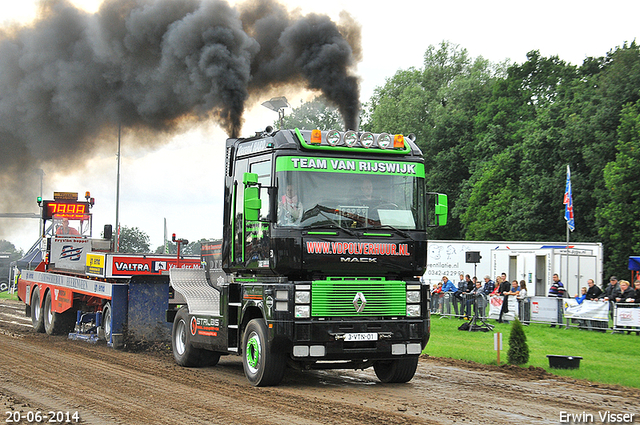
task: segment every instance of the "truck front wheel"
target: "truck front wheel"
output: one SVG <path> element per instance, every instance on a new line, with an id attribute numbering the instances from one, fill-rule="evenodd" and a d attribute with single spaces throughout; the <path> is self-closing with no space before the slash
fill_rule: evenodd
<path id="1" fill-rule="evenodd" d="M 248 324 L 245 330 L 243 338 L 243 364 L 245 375 L 251 384 L 255 386 L 265 386 L 278 385 L 284 377 L 286 365 L 286 359 L 284 355 L 273 351 L 268 342 L 267 328 L 263 319 L 253 319 Z"/>
<path id="2" fill-rule="evenodd" d="M 220 353 L 194 347 L 191 344 L 191 333 L 189 319 L 188 307 L 184 306 L 178 311 L 174 320 L 172 332 L 172 350 L 176 363 L 182 366 L 187 367 L 215 366 L 218 362 L 220 357 Z"/>
<path id="3" fill-rule="evenodd" d="M 418 357 L 412 357 L 408 358 L 403 358 L 387 361 L 379 361 L 374 364 L 374 371 L 381 382 L 388 383 L 404 383 L 410 381 L 413 377 L 416 371 L 418 363 Z"/>
<path id="4" fill-rule="evenodd" d="M 31 306 L 31 311 L 32 325 L 34 330 L 39 333 L 43 333 L 45 330 L 43 317 L 44 315 L 44 308 L 40 304 L 40 294 L 39 287 L 36 287 L 33 291 L 30 304 Z"/>

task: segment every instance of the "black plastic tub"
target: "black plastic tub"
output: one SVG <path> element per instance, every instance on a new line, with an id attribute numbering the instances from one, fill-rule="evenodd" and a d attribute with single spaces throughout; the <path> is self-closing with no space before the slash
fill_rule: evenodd
<path id="1" fill-rule="evenodd" d="M 583 357 L 578 356 L 550 355 L 547 356 L 549 360 L 549 364 L 550 368 L 561 369 L 578 369 L 580 365 L 580 361 Z"/>

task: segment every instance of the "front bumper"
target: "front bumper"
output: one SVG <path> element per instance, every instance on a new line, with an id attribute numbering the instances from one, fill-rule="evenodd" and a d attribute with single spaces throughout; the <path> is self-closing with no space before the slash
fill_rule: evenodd
<path id="1" fill-rule="evenodd" d="M 291 329 L 291 337 L 288 345 L 292 359 L 301 361 L 338 360 L 390 359 L 406 356 L 412 356 L 419 355 L 426 345 L 429 338 L 429 320 L 425 319 L 408 320 L 404 319 L 356 320 L 322 320 L 315 319 L 308 321 L 295 321 Z M 278 333 L 280 326 L 274 323 L 273 332 Z"/>

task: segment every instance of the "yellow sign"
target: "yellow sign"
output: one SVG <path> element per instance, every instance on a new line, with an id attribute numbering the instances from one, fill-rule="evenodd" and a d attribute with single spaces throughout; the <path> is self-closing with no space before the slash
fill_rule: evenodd
<path id="1" fill-rule="evenodd" d="M 101 254 L 89 253 L 86 257 L 86 274 L 96 275 L 104 277 L 105 271 L 105 255 Z"/>
<path id="2" fill-rule="evenodd" d="M 78 199 L 78 193 L 76 192 L 54 192 L 54 200 L 68 200 L 77 201 Z"/>

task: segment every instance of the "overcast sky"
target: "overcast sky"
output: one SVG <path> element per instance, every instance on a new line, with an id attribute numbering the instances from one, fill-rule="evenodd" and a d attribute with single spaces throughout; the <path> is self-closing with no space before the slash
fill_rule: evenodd
<path id="1" fill-rule="evenodd" d="M 443 39 L 467 49 L 472 57 L 482 56 L 494 62 L 509 60 L 520 63 L 525 61 L 527 52 L 537 49 L 545 56 L 557 55 L 563 60 L 578 65 L 588 56 L 602 56 L 615 47 L 634 40 L 639 32 L 640 0 L 599 2 L 544 0 L 535 2 L 458 0 L 436 1 L 425 0 L 380 2 L 365 0 L 326 0 L 315 2 L 304 0 L 290 0 L 283 2 L 293 8 L 300 7 L 303 13 L 315 12 L 328 15 L 338 21 L 341 9 L 350 13 L 362 27 L 363 58 L 356 71 L 361 80 L 361 102 L 367 102 L 376 87 L 381 85 L 399 69 L 421 66 L 424 53 L 429 45 L 438 45 Z M 120 220 L 122 225 L 138 227 L 149 234 L 153 249 L 163 243 L 163 218 L 167 218 L 168 230 L 190 240 L 222 237 L 223 157 L 226 134 L 213 123 L 204 123 L 187 128 L 159 150 L 145 151 L 134 148 L 126 129 L 122 133 Z M 94 210 L 94 235 L 99 235 L 104 224 L 115 224 L 117 129 L 113 129 L 113 148 L 107 147 L 77 172 L 44 168 L 44 199 L 51 199 L 53 191 L 75 191 L 82 194 L 89 189 L 96 200 Z M 3 236 L 26 251 L 37 240 L 38 221 L 0 219 Z M 15 22 L 28 23 L 36 14 L 36 2 L 29 0 L 14 1 L 2 0 L 2 26 Z M 247 107 L 242 135 L 247 136 L 273 123 L 278 115 L 257 104 Z M 101 0 L 74 0 L 74 4 L 91 11 L 96 10 Z M 309 93 L 287 94 L 294 107 L 310 97 Z M 37 212 L 35 201 L 33 210 L 12 212 Z"/>

